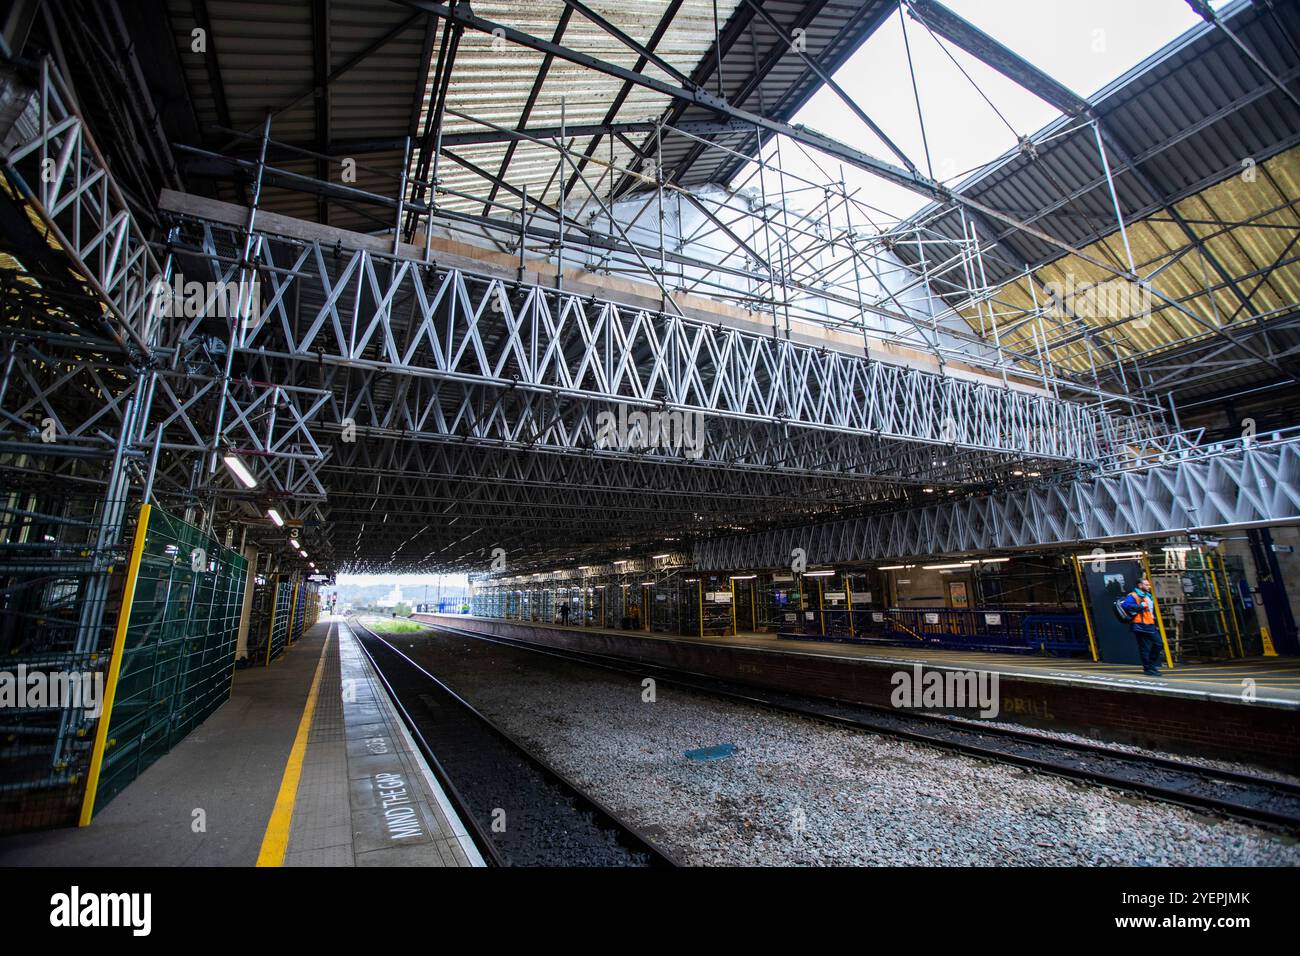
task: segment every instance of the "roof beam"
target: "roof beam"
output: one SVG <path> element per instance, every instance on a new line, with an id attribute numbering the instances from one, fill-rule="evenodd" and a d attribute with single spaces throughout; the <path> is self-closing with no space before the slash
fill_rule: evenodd
<path id="1" fill-rule="evenodd" d="M 672 0 L 664 12 L 647 44 L 648 49 L 643 52 L 638 60 L 635 68 L 638 73 L 643 69 L 683 4 L 684 0 Z M 599 137 L 591 139 L 585 150 L 584 154 L 574 167 L 574 172 L 565 188 L 566 196 L 576 185 L 579 178 L 598 148 Z M 633 87 L 631 81 L 625 81 L 605 114 L 605 123 L 612 123 Z M 638 170 L 645 156 L 649 155 L 648 139 L 647 144 L 641 149 L 634 149 Z M 652 123 L 646 132 L 654 134 L 657 126 Z M 610 191 L 617 196 L 619 183 Z M 681 74 L 674 70 L 669 74 L 680 78 Z M 687 79 L 686 84 L 691 86 L 693 81 Z"/>
<path id="2" fill-rule="evenodd" d="M 376 38 L 338 67 L 328 73 L 324 81 L 326 88 L 358 65 L 363 62 L 421 18 L 417 12 L 406 18 L 392 28 Z M 316 93 L 319 88 L 314 79 L 312 85 L 295 94 L 293 98 L 269 110 L 272 119 L 292 109 Z M 208 34 L 209 53 L 204 59 L 211 74 L 216 55 L 213 51 L 213 40 L 210 28 Z M 223 152 L 230 149 L 238 141 L 232 138 L 218 149 Z M 229 128 L 233 125 L 227 113 L 222 120 L 222 125 Z M 196 6 L 196 19 L 198 5 L 204 4 L 204 0 L 193 0 Z M 256 129 L 261 129 L 261 121 Z M 246 134 L 254 130 L 245 130 Z"/>
<path id="3" fill-rule="evenodd" d="M 554 59 L 553 54 L 547 54 L 541 64 L 521 114 L 517 129 L 521 131 L 525 129 Z M 497 174 L 498 180 L 504 179 L 520 139 L 511 139 L 503 157 Z M 553 36 L 554 43 L 560 42 L 572 16 L 572 8 L 566 7 L 559 16 Z M 499 184 L 494 182 L 487 201 L 484 206 L 483 215 L 490 215 L 492 204 L 498 194 Z M 442 141 L 447 144 L 447 136 Z"/>
<path id="4" fill-rule="evenodd" d="M 453 7 L 424 0 L 394 0 L 412 8 L 435 14 L 459 26 L 499 36 L 510 42 L 555 56 L 583 67 L 712 111 L 727 118 L 744 122 L 788 137 L 880 177 L 931 198 L 949 202 L 955 197 L 940 183 L 893 165 L 820 133 L 734 107 L 718 97 L 700 88 L 688 89 L 563 46 L 466 12 L 464 7 Z M 1039 236 L 1059 246 L 1061 241 L 1051 237 Z M 992 213 L 1006 219 L 1003 213 Z"/>
<path id="5" fill-rule="evenodd" d="M 945 38 L 1067 115 L 1077 115 L 1087 112 L 1089 104 L 1066 87 L 940 3 L 930 0 L 904 0 L 910 16 L 933 32 Z"/>
<path id="6" fill-rule="evenodd" d="M 323 151 L 330 142 L 330 92 L 327 80 L 329 71 L 331 51 L 330 36 L 330 0 L 312 0 L 313 70 L 316 85 L 315 104 L 315 128 L 318 150 Z M 327 225 L 329 221 L 329 199 L 323 194 L 317 198 L 317 215 L 320 222 Z M 323 159 L 316 159 L 316 174 L 318 179 L 327 180 L 329 176 L 328 163 Z"/>
<path id="7" fill-rule="evenodd" d="M 1175 221 L 1188 239 L 1245 306 L 1249 308 L 1250 299 L 1215 256 L 1205 247 L 1200 238 L 1173 207 L 1170 195 L 1139 168 L 1127 151 L 1110 133 L 1090 102 L 1074 93 L 1051 77 L 935 0 L 906 0 L 914 17 L 972 55 L 1064 112 L 1089 118 L 1098 132 L 1100 149 L 1110 149 L 1130 172 L 1134 178 Z M 1276 370 L 1286 379 L 1300 382 L 1300 375 L 1287 369 L 1271 356 L 1257 351 L 1244 340 L 1209 322 L 1191 309 L 1166 297 L 1147 281 L 1084 255 L 1085 260 L 1105 267 L 1108 272 L 1137 283 L 1213 334 L 1225 339 Z"/>
<path id="8" fill-rule="evenodd" d="M 781 26 L 764 8 L 760 0 L 743 0 L 777 35 L 788 43 L 790 48 L 803 60 L 808 67 L 881 141 L 910 172 L 917 173 L 917 167 L 837 82 L 806 53 L 801 44 L 795 43 L 790 35 L 785 32 Z"/>
<path id="9" fill-rule="evenodd" d="M 1280 77 L 1270 70 L 1260 57 L 1226 25 L 1206 0 L 1186 0 L 1192 9 L 1208 23 L 1217 28 L 1249 59 L 1256 69 L 1296 105 L 1300 107 L 1300 97 L 1285 84 Z"/>

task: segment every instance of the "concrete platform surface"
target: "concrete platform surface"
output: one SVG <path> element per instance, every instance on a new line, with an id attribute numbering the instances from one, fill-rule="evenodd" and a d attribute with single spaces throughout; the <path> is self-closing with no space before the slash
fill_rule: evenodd
<path id="1" fill-rule="evenodd" d="M 325 618 L 270 666 L 237 670 L 231 699 L 114 799 L 88 827 L 41 831 L 0 838 L 0 866 L 150 866 L 359 865 L 482 866 L 484 862 L 421 756 L 347 625 Z"/>

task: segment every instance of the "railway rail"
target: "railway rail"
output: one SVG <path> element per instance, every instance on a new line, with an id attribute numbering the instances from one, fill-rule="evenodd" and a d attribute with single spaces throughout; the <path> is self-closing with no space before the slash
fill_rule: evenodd
<path id="1" fill-rule="evenodd" d="M 446 793 L 465 822 L 485 859 L 498 866 L 672 867 L 678 861 L 512 737 L 378 633 L 351 617 L 348 623 Z"/>
<path id="2" fill-rule="evenodd" d="M 1300 786 L 1285 780 L 1196 764 L 1178 759 L 1131 752 L 1102 744 L 1061 739 L 958 717 L 925 714 L 787 693 L 607 655 L 536 644 L 522 639 L 488 635 L 439 623 L 428 628 L 643 678 L 649 675 L 663 683 L 837 725 L 879 734 L 1119 790 L 1292 833 L 1300 833 Z"/>

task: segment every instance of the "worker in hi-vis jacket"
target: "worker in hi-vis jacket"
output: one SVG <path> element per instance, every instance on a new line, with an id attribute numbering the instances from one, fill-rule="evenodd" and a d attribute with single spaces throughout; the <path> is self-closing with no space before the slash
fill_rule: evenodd
<path id="1" fill-rule="evenodd" d="M 1136 587 L 1121 601 L 1122 605 L 1131 615 L 1130 623 L 1137 645 L 1144 674 L 1154 677 L 1161 677 L 1159 667 L 1162 655 L 1162 648 L 1155 617 L 1155 602 L 1151 592 L 1151 581 L 1143 577 L 1137 583 Z"/>

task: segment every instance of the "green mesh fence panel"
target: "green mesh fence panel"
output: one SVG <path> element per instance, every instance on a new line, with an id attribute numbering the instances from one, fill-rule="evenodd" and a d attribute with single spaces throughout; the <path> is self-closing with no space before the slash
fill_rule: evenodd
<path id="1" fill-rule="evenodd" d="M 150 516 L 133 606 L 127 630 L 103 766 L 95 802 L 97 811 L 229 697 L 243 591 L 247 569 L 245 559 L 194 527 L 155 508 Z"/>
<path id="2" fill-rule="evenodd" d="M 270 635 L 269 655 L 265 658 L 267 662 L 274 660 L 284 652 L 288 642 L 290 621 L 289 614 L 292 595 L 292 583 L 288 580 L 278 576 L 274 585 L 275 600 L 274 615 Z"/>
<path id="3" fill-rule="evenodd" d="M 24 487 L 0 490 L 0 669 L 12 677 L 41 675 L 49 682 L 77 674 L 102 687 L 104 664 L 112 644 L 125 568 L 119 541 L 131 539 L 131 522 L 101 550 L 99 536 L 110 502 L 93 495 L 69 495 L 63 487 L 48 487 L 35 479 L 24 479 Z M 96 720 L 89 707 L 58 706 L 48 701 L 44 705 L 0 706 L 0 834 L 74 824 L 81 805 Z"/>

